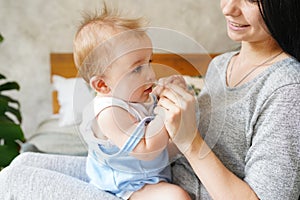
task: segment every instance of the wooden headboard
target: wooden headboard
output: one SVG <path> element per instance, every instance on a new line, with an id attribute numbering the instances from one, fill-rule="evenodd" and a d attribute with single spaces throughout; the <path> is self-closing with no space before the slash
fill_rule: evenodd
<path id="1" fill-rule="evenodd" d="M 179 54 L 174 54 L 154 53 L 152 60 L 152 65 L 157 77 L 158 78 L 175 74 L 194 76 L 205 75 L 208 65 L 212 58 L 219 54 L 183 54 L 177 55 Z M 73 53 L 50 53 L 51 75 L 51 82 L 52 80 L 52 75 L 59 75 L 68 78 L 75 77 L 79 76 L 78 72 L 75 66 L 73 59 Z M 57 99 L 57 94 L 54 90 L 53 95 L 53 113 L 58 113 L 59 109 L 59 105 Z"/>

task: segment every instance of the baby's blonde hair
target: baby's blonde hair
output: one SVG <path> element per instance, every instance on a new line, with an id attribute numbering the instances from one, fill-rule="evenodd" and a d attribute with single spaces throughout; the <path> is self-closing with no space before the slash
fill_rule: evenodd
<path id="1" fill-rule="evenodd" d="M 118 34 L 127 31 L 132 31 L 139 34 L 145 35 L 145 30 L 141 28 L 144 28 L 147 23 L 145 19 L 140 17 L 138 18 L 127 18 L 123 16 L 117 9 L 108 9 L 104 3 L 104 7 L 100 15 L 96 11 L 94 14 L 90 14 L 86 13 L 83 17 L 85 17 L 77 32 L 74 39 L 73 46 L 73 51 L 74 61 L 77 68 L 80 74 L 85 80 L 85 81 L 89 82 L 90 78 L 96 75 L 102 74 L 107 66 L 107 60 L 110 54 L 112 54 L 113 48 L 112 46 L 107 45 L 109 39 Z M 97 53 L 93 53 L 93 51 L 103 44 L 106 43 L 104 48 L 102 48 L 101 55 L 99 55 L 99 50 Z"/>

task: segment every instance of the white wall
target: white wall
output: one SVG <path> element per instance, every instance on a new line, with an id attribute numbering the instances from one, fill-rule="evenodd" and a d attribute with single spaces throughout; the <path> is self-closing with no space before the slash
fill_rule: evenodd
<path id="1" fill-rule="evenodd" d="M 15 80 L 19 82 L 22 90 L 11 94 L 20 100 L 23 119 L 22 125 L 26 135 L 30 136 L 40 122 L 51 114 L 52 109 L 51 104 L 51 89 L 49 73 L 50 68 L 49 61 L 49 52 L 72 52 L 72 42 L 74 34 L 81 18 L 81 12 L 85 10 L 92 10 L 101 8 L 102 4 L 100 0 L 29 0 L 24 1 L 20 0 L 0 0 L 0 31 L 5 38 L 4 42 L 0 45 L 0 72 L 7 76 L 11 80 Z M 114 4 L 125 10 L 131 10 L 138 15 L 145 15 L 151 23 L 151 26 L 167 28 L 178 31 L 193 39 L 203 46 L 207 51 L 212 53 L 223 52 L 236 47 L 236 43 L 234 43 L 227 37 L 225 23 L 224 19 L 219 7 L 219 0 L 113 0 L 109 0 Z"/>

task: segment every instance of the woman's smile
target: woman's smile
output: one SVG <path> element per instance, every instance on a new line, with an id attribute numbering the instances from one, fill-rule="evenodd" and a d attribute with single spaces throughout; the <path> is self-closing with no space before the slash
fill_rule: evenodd
<path id="1" fill-rule="evenodd" d="M 251 25 L 246 25 L 238 23 L 231 21 L 228 20 L 227 23 L 230 29 L 231 29 L 235 31 L 244 30 L 250 26 Z"/>

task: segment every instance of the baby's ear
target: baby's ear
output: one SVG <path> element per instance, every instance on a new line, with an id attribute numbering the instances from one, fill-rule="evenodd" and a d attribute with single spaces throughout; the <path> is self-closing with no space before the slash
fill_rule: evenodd
<path id="1" fill-rule="evenodd" d="M 93 76 L 90 80 L 90 86 L 96 91 L 103 94 L 106 94 L 110 92 L 110 89 L 106 84 L 104 80 L 101 76 Z"/>

